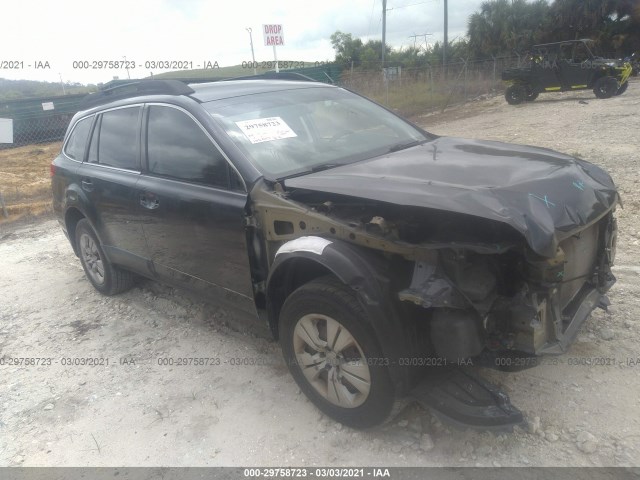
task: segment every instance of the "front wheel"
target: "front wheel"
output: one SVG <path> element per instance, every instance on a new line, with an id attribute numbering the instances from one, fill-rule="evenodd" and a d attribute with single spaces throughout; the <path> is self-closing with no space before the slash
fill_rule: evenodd
<path id="1" fill-rule="evenodd" d="M 134 277 L 132 273 L 121 269 L 110 263 L 105 255 L 99 240 L 88 220 L 83 219 L 78 222 L 75 232 L 76 245 L 85 274 L 96 290 L 105 295 L 112 295 L 123 292 L 131 287 L 134 282 Z"/>
<path id="2" fill-rule="evenodd" d="M 629 82 L 627 81 L 626 81 L 618 88 L 615 94 L 617 96 L 621 95 L 622 94 L 627 90 Z"/>
<path id="3" fill-rule="evenodd" d="M 322 412 L 343 424 L 356 428 L 368 428 L 384 422 L 390 414 L 395 400 L 395 393 L 384 357 L 375 335 L 370 327 L 365 314 L 353 290 L 331 277 L 322 277 L 306 284 L 294 291 L 284 303 L 280 317 L 280 341 L 290 372 L 301 389 Z"/>
<path id="4" fill-rule="evenodd" d="M 597 98 L 603 99 L 607 99 L 613 96 L 617 92 L 618 88 L 618 83 L 616 79 L 609 76 L 598 78 L 598 80 L 595 83 L 593 91 Z"/>

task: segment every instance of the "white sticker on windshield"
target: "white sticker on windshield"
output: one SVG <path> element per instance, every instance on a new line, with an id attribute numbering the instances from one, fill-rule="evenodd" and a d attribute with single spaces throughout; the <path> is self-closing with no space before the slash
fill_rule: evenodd
<path id="1" fill-rule="evenodd" d="M 288 138 L 296 137 L 295 132 L 279 117 L 264 118 L 235 122 L 252 144 Z"/>

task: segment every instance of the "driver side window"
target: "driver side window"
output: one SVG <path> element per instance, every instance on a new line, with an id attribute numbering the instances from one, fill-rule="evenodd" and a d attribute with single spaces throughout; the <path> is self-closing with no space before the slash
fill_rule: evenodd
<path id="1" fill-rule="evenodd" d="M 196 122 L 185 113 L 175 108 L 154 105 L 150 107 L 147 124 L 147 151 L 148 171 L 159 176 L 225 188 L 231 188 L 235 177 L 231 176 L 230 167 L 222 154 Z"/>

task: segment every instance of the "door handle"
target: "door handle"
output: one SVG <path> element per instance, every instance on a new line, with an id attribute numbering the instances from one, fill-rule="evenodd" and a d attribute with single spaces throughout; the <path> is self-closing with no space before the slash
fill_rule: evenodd
<path id="1" fill-rule="evenodd" d="M 92 179 L 84 178 L 81 180 L 81 184 L 84 191 L 90 192 L 94 190 L 94 186 L 91 180 Z"/>
<path id="2" fill-rule="evenodd" d="M 148 193 L 141 193 L 139 197 L 139 201 L 141 206 L 147 209 L 153 210 L 158 208 L 160 204 L 158 198 L 154 194 Z"/>

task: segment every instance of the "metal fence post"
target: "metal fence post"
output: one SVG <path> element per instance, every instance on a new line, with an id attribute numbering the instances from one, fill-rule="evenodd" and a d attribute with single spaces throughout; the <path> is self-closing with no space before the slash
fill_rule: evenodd
<path id="1" fill-rule="evenodd" d="M 8 212 L 7 212 L 5 203 L 2 191 L 0 191 L 0 207 L 1 207 L 3 212 L 3 216 L 6 218 L 8 218 Z"/>

